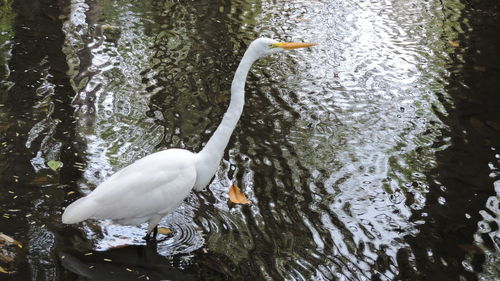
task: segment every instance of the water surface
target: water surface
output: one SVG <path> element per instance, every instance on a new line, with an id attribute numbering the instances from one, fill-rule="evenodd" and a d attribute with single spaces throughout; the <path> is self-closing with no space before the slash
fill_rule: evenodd
<path id="1" fill-rule="evenodd" d="M 499 43 L 494 31 L 500 24 L 498 5 L 455 0 L 439 1 L 182 1 L 88 1 L 10 0 L 1 5 L 1 83 L 2 103 L 0 108 L 1 160 L 0 230 L 23 243 L 15 263 L 1 266 L 13 272 L 6 277 L 15 280 L 213 280 L 492 280 L 498 277 L 498 192 L 499 100 L 497 96 L 500 57 L 493 46 Z M 210 137 L 227 108 L 231 78 L 246 47 L 258 35 L 284 40 L 320 43 L 314 48 L 279 54 L 259 61 L 249 74 L 245 109 L 214 180 L 205 192 L 193 193 L 178 210 L 160 223 L 175 232 L 156 245 L 144 245 L 145 228 L 120 226 L 103 221 L 67 226 L 59 223 L 63 207 L 91 190 L 117 170 L 150 153 L 172 147 L 199 151 Z M 227 189 L 236 182 L 253 203 L 250 207 L 228 205 Z M 56 173 L 46 166 L 49 160 L 60 160 L 64 166 Z"/>

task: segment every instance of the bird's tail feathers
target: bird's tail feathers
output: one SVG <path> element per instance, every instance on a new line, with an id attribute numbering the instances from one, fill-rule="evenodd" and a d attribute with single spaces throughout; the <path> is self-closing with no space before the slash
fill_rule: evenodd
<path id="1" fill-rule="evenodd" d="M 87 197 L 83 197 L 74 202 L 67 207 L 64 212 L 62 216 L 62 222 L 65 224 L 71 224 L 80 222 L 87 219 L 91 217 L 97 206 L 95 201 L 91 198 Z"/>

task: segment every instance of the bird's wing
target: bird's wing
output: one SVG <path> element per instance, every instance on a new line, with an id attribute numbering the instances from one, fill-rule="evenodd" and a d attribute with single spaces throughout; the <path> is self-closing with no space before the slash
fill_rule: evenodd
<path id="1" fill-rule="evenodd" d="M 196 180 L 195 155 L 187 151 L 175 150 L 166 150 L 145 157 L 119 171 L 96 188 L 91 194 L 87 196 L 87 200 L 93 200 L 95 208 L 92 217 L 97 218 L 121 219 L 128 218 L 138 218 L 159 213 L 164 214 L 173 210 L 185 199 L 191 190 Z"/>

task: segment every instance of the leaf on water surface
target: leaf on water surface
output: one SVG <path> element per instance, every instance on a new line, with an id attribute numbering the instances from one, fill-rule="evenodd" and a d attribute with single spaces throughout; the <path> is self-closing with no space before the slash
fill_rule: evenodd
<path id="1" fill-rule="evenodd" d="M 458 247 L 459 247 L 463 250 L 469 253 L 469 254 L 476 255 L 484 255 L 484 251 L 479 247 L 477 245 L 471 244 L 459 244 Z"/>
<path id="2" fill-rule="evenodd" d="M 4 264 L 10 264 L 14 263 L 15 259 L 15 253 L 9 252 L 5 250 L 0 250 L 0 262 Z"/>
<path id="3" fill-rule="evenodd" d="M 8 130 L 6 129 L 8 129 L 14 124 L 12 123 L 3 123 L 5 124 L 0 124 L 0 132 L 4 132 Z"/>
<path id="4" fill-rule="evenodd" d="M 239 187 L 234 184 L 229 188 L 229 189 L 228 193 L 230 201 L 233 203 L 238 204 L 250 204 L 252 203 L 241 191 Z"/>
<path id="5" fill-rule="evenodd" d="M 476 71 L 486 72 L 485 71 L 487 70 L 485 66 L 477 66 L 477 65 L 472 68 Z"/>
<path id="6" fill-rule="evenodd" d="M 474 117 L 471 117 L 470 120 L 469 120 L 472 126 L 479 130 L 484 129 L 485 125 L 483 121 L 478 118 Z"/>
<path id="7" fill-rule="evenodd" d="M 171 229 L 162 227 L 159 227 L 158 229 L 158 233 L 160 234 L 167 235 L 173 232 Z"/>
<path id="8" fill-rule="evenodd" d="M 311 19 L 301 17 L 297 17 L 293 20 L 300 21 L 311 21 Z"/>
<path id="9" fill-rule="evenodd" d="M 62 162 L 55 160 L 51 160 L 47 162 L 47 164 L 49 167 L 50 168 L 54 171 L 56 171 L 62 167 Z"/>
<path id="10" fill-rule="evenodd" d="M 4 269 L 4 268 L 0 266 L 0 273 L 10 274 L 9 273 L 9 272 Z"/>
<path id="11" fill-rule="evenodd" d="M 489 126 L 498 131 L 500 131 L 500 123 L 499 123 L 492 121 L 486 121 L 485 123 Z"/>
<path id="12" fill-rule="evenodd" d="M 131 246 L 128 244 L 119 244 L 121 245 L 111 246 L 110 249 L 118 249 L 127 247 Z M 121 238 L 125 239 L 128 237 L 123 237 Z"/>
<path id="13" fill-rule="evenodd" d="M 460 47 L 460 45 L 459 41 L 448 41 L 449 44 L 453 47 Z"/>
<path id="14" fill-rule="evenodd" d="M 47 176 L 40 176 L 36 178 L 34 178 L 31 182 L 31 184 L 37 185 L 46 184 L 44 183 L 49 183 L 51 179 Z"/>
<path id="15" fill-rule="evenodd" d="M 70 191 L 67 193 L 67 197 L 68 196 L 75 193 L 74 191 Z"/>
<path id="16" fill-rule="evenodd" d="M 117 42 L 121 35 L 121 29 L 117 26 L 110 25 L 104 24 L 105 25 L 101 25 L 102 32 L 105 37 L 106 41 L 111 42 Z"/>
<path id="17" fill-rule="evenodd" d="M 221 92 L 223 93 L 219 93 L 215 95 L 215 99 L 216 103 L 225 103 L 229 100 L 230 96 L 231 95 L 227 92 Z"/>
<path id="18" fill-rule="evenodd" d="M 0 241 L 2 241 L 2 240 L 10 244 L 13 244 L 19 247 L 20 248 L 22 248 L 22 244 L 18 241 L 11 237 L 5 234 L 0 232 Z"/>

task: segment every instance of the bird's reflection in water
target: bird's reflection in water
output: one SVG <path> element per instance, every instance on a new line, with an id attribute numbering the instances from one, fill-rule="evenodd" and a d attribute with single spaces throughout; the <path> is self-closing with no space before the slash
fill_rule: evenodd
<path id="1" fill-rule="evenodd" d="M 196 280 L 193 275 L 177 269 L 174 265 L 182 269 L 183 256 L 179 255 L 167 257 L 158 254 L 157 243 L 149 243 L 145 245 L 135 245 L 118 248 L 113 248 L 106 251 L 95 251 L 82 253 L 74 250 L 66 250 L 59 252 L 59 260 L 64 268 L 82 277 L 97 281 L 130 280 Z"/>

